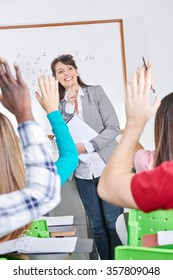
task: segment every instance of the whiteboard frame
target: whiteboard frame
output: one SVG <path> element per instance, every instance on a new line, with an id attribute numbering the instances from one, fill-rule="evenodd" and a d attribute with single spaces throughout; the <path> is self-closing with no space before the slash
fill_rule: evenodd
<path id="1" fill-rule="evenodd" d="M 125 92 L 125 87 L 127 80 L 126 62 L 125 55 L 124 33 L 123 28 L 123 20 L 121 19 L 111 19 L 109 20 L 99 20 L 85 21 L 71 22 L 53 23 L 46 23 L 23 25 L 14 25 L 4 26 L 0 26 L 0 30 L 11 29 L 18 29 L 35 28 L 54 27 L 62 26 L 79 25 L 85 25 L 100 24 L 113 23 L 117 23 L 119 26 L 120 33 L 121 47 L 122 62 L 123 78 L 124 86 L 124 90 Z"/>
<path id="2" fill-rule="evenodd" d="M 120 47 L 119 45 L 121 60 L 121 65 L 120 65 L 122 73 L 122 91 L 125 95 L 127 79 L 126 68 L 125 50 L 124 37 L 123 24 L 123 20 L 121 19 L 110 19 L 108 20 L 97 20 L 83 21 L 71 22 L 51 23 L 30 24 L 12 25 L 4 26 L 0 26 L 0 31 L 2 30 L 6 30 L 31 29 L 41 29 L 55 27 L 75 26 L 90 25 L 102 25 L 113 23 L 111 24 L 116 24 L 116 29 L 118 25 L 120 40 Z M 43 122 L 45 126 L 50 128 L 49 122 L 47 121 L 46 114 L 45 115 L 43 111 L 40 115 L 44 115 L 43 118 Z M 15 123 L 14 124 L 15 127 L 17 125 L 16 124 L 15 120 L 11 122 Z M 120 117 L 124 120 L 124 115 Z M 119 124 L 124 127 L 124 124 Z M 124 98 L 124 96 L 122 96 L 122 101 Z M 14 119 L 13 115 L 10 118 L 12 117 Z M 116 49 L 115 47 L 115 51 L 116 53 Z M 116 76 L 115 79 L 116 81 Z"/>

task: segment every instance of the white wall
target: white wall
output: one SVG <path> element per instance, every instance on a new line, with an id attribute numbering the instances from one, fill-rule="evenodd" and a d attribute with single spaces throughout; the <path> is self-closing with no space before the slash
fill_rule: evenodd
<path id="1" fill-rule="evenodd" d="M 146 59 L 150 58 L 154 66 L 154 71 L 156 78 L 156 84 L 155 86 L 156 92 L 163 96 L 172 91 L 173 87 L 172 74 L 173 57 L 172 53 L 173 47 L 173 43 L 171 30 L 173 25 L 173 21 L 172 12 L 173 4 L 172 0 L 72 0 L 61 1 L 59 0 L 28 0 L 0 0 L 0 10 L 1 14 L 0 21 L 0 25 L 28 24 L 37 23 L 60 22 L 89 20 L 110 19 L 115 19 L 122 18 L 124 21 L 124 30 L 126 55 L 127 71 L 129 79 L 136 68 L 141 61 L 141 55 L 145 55 Z M 141 141 L 146 148 L 153 148 L 153 118 L 148 124 L 142 136 Z"/>

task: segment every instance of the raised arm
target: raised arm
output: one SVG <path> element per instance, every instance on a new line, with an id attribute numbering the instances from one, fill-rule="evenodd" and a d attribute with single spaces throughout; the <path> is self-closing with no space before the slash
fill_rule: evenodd
<path id="1" fill-rule="evenodd" d="M 53 162 L 50 151 L 50 145 L 39 126 L 34 120 L 31 109 L 30 95 L 27 87 L 21 76 L 18 66 L 15 66 L 16 78 L 14 78 L 7 62 L 1 58 L 0 61 L 0 86 L 1 90 L 0 99 L 2 103 L 9 111 L 15 115 L 19 124 L 18 129 L 24 151 L 26 171 L 26 184 L 22 190 L 17 191 L 0 195 L 0 238 L 11 232 L 29 223 L 34 219 L 49 212 L 51 210 L 60 202 L 60 180 L 56 173 L 56 168 Z M 0 180 L 4 180 L 3 176 L 1 176 Z"/>
<path id="2" fill-rule="evenodd" d="M 51 124 L 53 133 L 55 134 L 57 146 L 59 151 L 59 157 L 55 164 L 56 164 L 61 181 L 61 185 L 63 185 L 73 172 L 76 168 L 78 164 L 78 155 L 76 147 L 70 134 L 67 126 L 63 119 L 59 110 L 59 101 L 58 82 L 53 77 L 49 76 L 39 77 L 38 81 L 41 92 L 41 96 L 37 91 L 36 96 L 40 104 L 47 113 L 47 116 Z"/>
<path id="3" fill-rule="evenodd" d="M 98 193 L 101 198 L 109 202 L 123 207 L 136 208 L 138 207 L 132 195 L 131 188 L 131 181 L 133 176 L 137 176 L 130 173 L 131 169 L 131 163 L 133 160 L 136 149 L 136 146 L 139 140 L 140 136 L 147 121 L 157 109 L 160 104 L 160 100 L 157 96 L 153 104 L 150 103 L 150 93 L 152 81 L 151 69 L 151 65 L 148 65 L 148 70 L 146 71 L 143 67 L 134 75 L 132 80 L 132 84 L 128 83 L 127 88 L 127 93 L 125 98 L 126 116 L 127 119 L 124 133 L 119 143 L 111 157 L 107 165 L 104 170 L 99 182 L 98 189 Z"/>

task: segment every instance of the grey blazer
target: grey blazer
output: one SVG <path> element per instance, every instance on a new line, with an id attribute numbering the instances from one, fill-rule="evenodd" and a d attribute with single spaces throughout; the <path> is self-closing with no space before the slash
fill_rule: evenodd
<path id="1" fill-rule="evenodd" d="M 120 134 L 119 122 L 115 111 L 111 103 L 101 86 L 97 85 L 98 86 L 91 86 L 83 87 L 82 90 L 85 96 L 81 96 L 84 121 L 99 134 L 89 142 L 93 143 L 92 144 L 95 150 L 101 157 L 104 161 L 106 163 L 113 151 L 117 144 L 116 137 Z M 66 120 L 71 116 L 65 112 L 66 103 L 68 103 L 63 99 L 60 104 L 60 108 L 63 118 Z"/>

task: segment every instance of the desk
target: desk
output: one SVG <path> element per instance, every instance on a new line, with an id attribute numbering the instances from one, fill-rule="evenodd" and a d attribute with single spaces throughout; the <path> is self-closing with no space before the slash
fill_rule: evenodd
<path id="1" fill-rule="evenodd" d="M 26 260 L 76 260 L 81 259 L 81 258 L 80 254 L 87 253 L 89 253 L 93 251 L 93 240 L 91 239 L 83 239 L 77 238 L 76 244 L 75 245 L 75 249 L 74 247 L 73 252 L 59 253 L 54 251 L 53 253 L 43 253 L 45 252 L 37 253 L 21 253 L 13 253 L 5 254 L 0 257 L 2 257 L 13 260 L 17 259 Z M 42 250 L 44 247 L 45 246 L 42 246 Z M 55 246 L 54 249 L 56 249 Z"/>
<path id="2" fill-rule="evenodd" d="M 85 210 L 79 196 L 76 186 L 74 178 L 73 177 L 72 181 L 67 181 L 63 186 L 61 190 L 61 202 L 54 210 L 49 213 L 50 216 L 59 216 L 72 215 L 75 217 L 74 220 L 74 224 L 77 225 L 77 236 L 84 239 L 87 238 L 93 238 L 92 232 L 86 215 Z M 84 260 L 93 259 L 95 260 L 98 259 L 98 256 L 95 244 L 94 243 L 94 248 L 93 253 L 81 253 L 79 257 Z"/>

